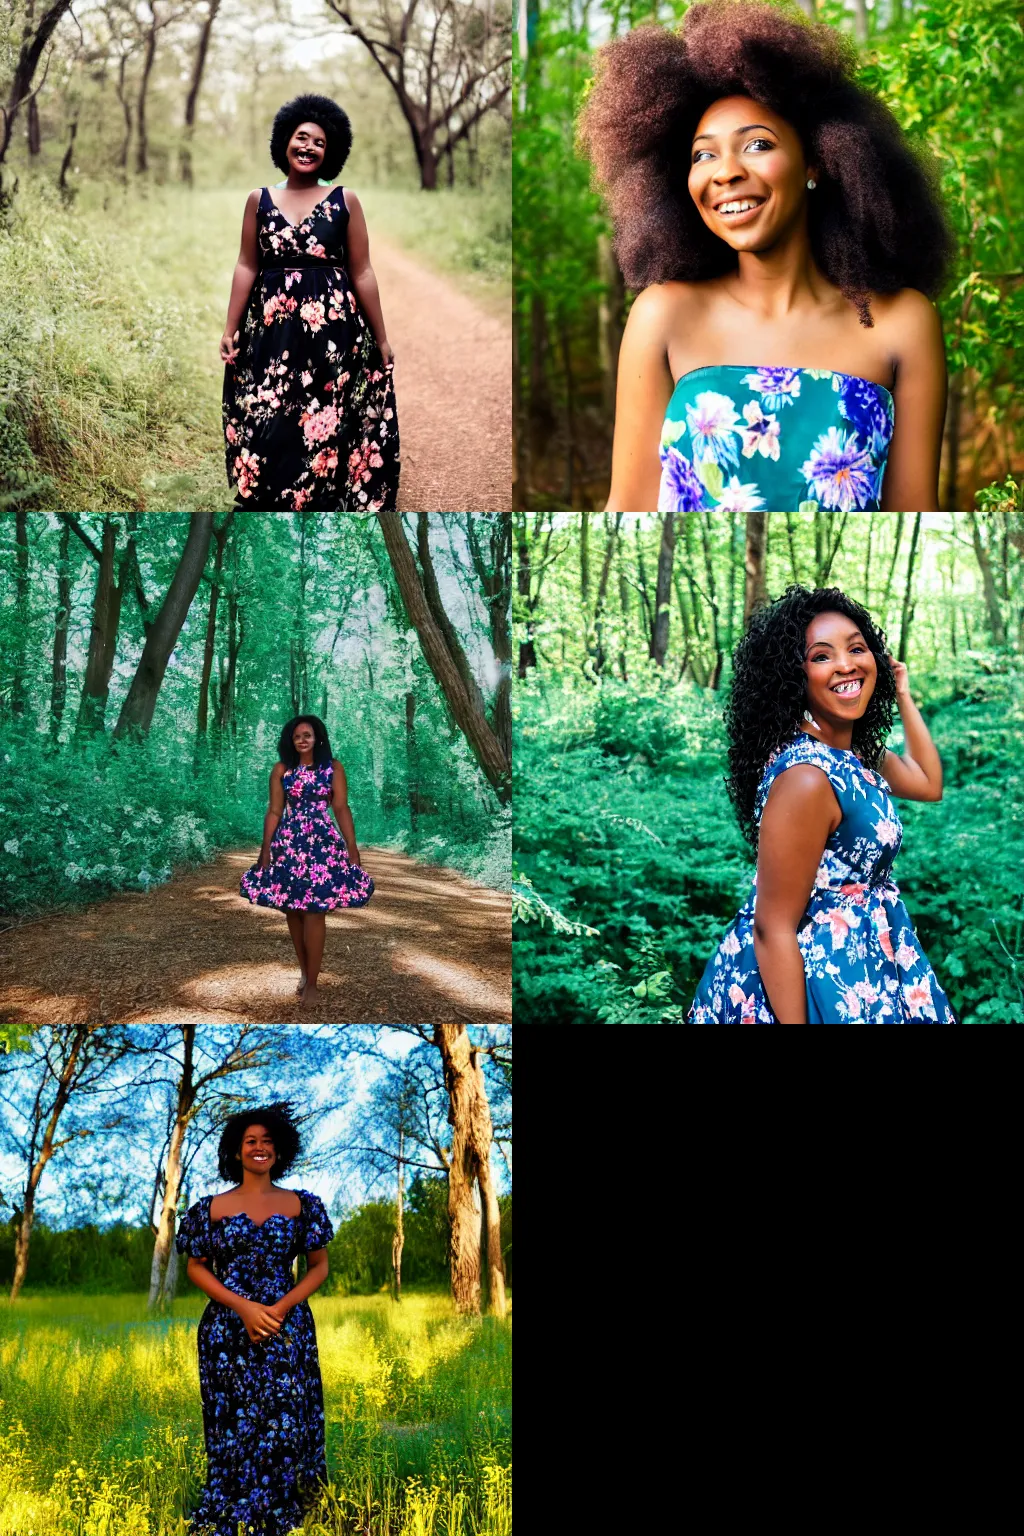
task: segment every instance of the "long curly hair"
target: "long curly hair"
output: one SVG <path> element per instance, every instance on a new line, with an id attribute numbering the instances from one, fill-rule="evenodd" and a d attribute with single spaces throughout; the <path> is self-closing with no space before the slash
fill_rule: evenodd
<path id="1" fill-rule="evenodd" d="M 284 104 L 276 114 L 271 132 L 270 151 L 272 161 L 283 174 L 288 175 L 287 147 L 294 132 L 304 122 L 314 123 L 323 130 L 326 141 L 325 151 L 319 174 L 323 180 L 333 181 L 339 174 L 350 152 L 352 141 L 351 124 L 346 112 L 331 99 L 317 94 L 303 94 Z"/>
<path id="2" fill-rule="evenodd" d="M 616 251 L 627 285 L 635 290 L 670 280 L 700 281 L 737 269 L 737 252 L 706 227 L 688 189 L 692 136 L 703 113 L 718 99 L 743 94 L 769 107 L 791 125 L 800 137 L 807 162 L 819 168 L 818 183 L 808 202 L 808 231 L 813 258 L 824 275 L 858 308 L 862 324 L 872 325 L 867 295 L 913 287 L 933 297 L 940 291 L 955 248 L 940 201 L 934 167 L 911 148 L 891 111 L 854 79 L 857 57 L 854 44 L 832 27 L 761 0 L 700 0 L 687 10 L 679 32 L 645 24 L 601 49 L 596 77 L 580 118 L 579 138 L 606 190 L 616 230 Z"/>
<path id="3" fill-rule="evenodd" d="M 791 740 L 801 725 L 807 698 L 807 679 L 804 667 L 807 627 L 817 614 L 836 611 L 852 620 L 864 636 L 878 667 L 875 687 L 863 716 L 853 724 L 852 746 L 867 767 L 879 767 L 891 727 L 896 694 L 894 674 L 887 657 L 887 639 L 864 608 L 836 588 L 813 589 L 791 584 L 777 600 L 753 613 L 747 630 L 734 651 L 731 691 L 724 712 L 728 741 L 729 774 L 725 782 L 745 838 L 756 850 L 758 830 L 754 815 L 757 791 L 769 757 Z"/>
<path id="4" fill-rule="evenodd" d="M 331 746 L 325 724 L 320 718 L 309 714 L 303 714 L 289 720 L 283 727 L 279 738 L 278 749 L 279 760 L 289 769 L 295 769 L 299 764 L 299 756 L 292 739 L 296 728 L 302 723 L 310 725 L 314 733 L 313 762 L 317 767 L 331 764 L 333 760 Z"/>
<path id="5" fill-rule="evenodd" d="M 264 1125 L 274 1145 L 275 1159 L 271 1172 L 274 1181 L 286 1175 L 301 1152 L 301 1140 L 290 1101 L 279 1101 L 270 1105 L 241 1111 L 230 1116 L 225 1123 L 218 1146 L 218 1170 L 221 1178 L 236 1185 L 241 1183 L 242 1171 L 240 1160 L 241 1147 L 246 1130 L 252 1125 Z"/>

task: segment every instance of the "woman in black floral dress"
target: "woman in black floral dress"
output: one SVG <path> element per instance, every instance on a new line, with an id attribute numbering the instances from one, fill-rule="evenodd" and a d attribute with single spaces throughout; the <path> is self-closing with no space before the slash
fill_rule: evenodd
<path id="1" fill-rule="evenodd" d="M 251 191 L 244 212 L 241 244 L 220 351 L 225 367 L 223 410 L 228 480 L 236 489 L 236 506 L 259 510 L 395 510 L 399 471 L 399 437 L 392 375 L 394 355 L 387 338 L 362 209 L 352 190 L 323 186 L 339 174 L 352 143 L 348 116 L 329 98 L 304 94 L 281 108 L 275 119 L 270 144 L 272 160 L 288 177 L 283 185 Z"/>
<path id="2" fill-rule="evenodd" d="M 194 1532 L 219 1536 L 237 1536 L 239 1528 L 256 1536 L 280 1536 L 298 1525 L 326 1479 L 323 1396 L 314 1321 L 306 1298 L 322 1284 L 328 1273 L 327 1246 L 334 1232 L 321 1199 L 307 1191 L 282 1189 L 271 1182 L 271 1171 L 283 1177 L 299 1153 L 300 1141 L 289 1106 L 281 1103 L 230 1117 L 218 1145 L 220 1177 L 239 1181 L 228 1193 L 204 1197 L 188 1209 L 176 1234 L 176 1250 L 189 1256 L 188 1275 L 210 1298 L 198 1326 L 199 1373 L 208 1469 L 206 1486 L 191 1518 Z M 297 1254 L 307 1254 L 306 1275 L 293 1286 L 291 1264 Z"/>

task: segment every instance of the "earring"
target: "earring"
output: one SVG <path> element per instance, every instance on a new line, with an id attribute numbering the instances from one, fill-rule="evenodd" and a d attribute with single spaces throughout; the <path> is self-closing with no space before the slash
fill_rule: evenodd
<path id="1" fill-rule="evenodd" d="M 821 729 L 808 710 L 803 711 L 803 719 L 815 728 L 819 730 Z"/>
<path id="2" fill-rule="evenodd" d="M 809 178 L 806 183 L 807 188 L 810 190 L 814 190 L 817 184 L 813 178 Z"/>

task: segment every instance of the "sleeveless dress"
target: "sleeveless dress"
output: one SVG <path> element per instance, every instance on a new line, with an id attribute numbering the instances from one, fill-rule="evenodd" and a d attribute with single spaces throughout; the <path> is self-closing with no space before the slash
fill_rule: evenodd
<path id="1" fill-rule="evenodd" d="M 235 363 L 224 368 L 223 411 L 228 481 L 236 490 L 236 507 L 263 510 L 395 510 L 399 475 L 399 444 L 392 364 L 386 366 L 348 277 L 346 235 L 349 216 L 340 186 L 331 188 L 307 217 L 293 226 L 263 187 L 257 212 L 258 272 L 239 327 L 239 350 Z"/>
<path id="2" fill-rule="evenodd" d="M 716 509 L 723 511 L 872 511 L 880 508 L 882 483 L 894 424 L 894 400 L 889 390 L 864 378 L 822 369 L 718 365 L 690 371 L 679 379 L 669 403 L 662 431 L 659 512 Z"/>
<path id="3" fill-rule="evenodd" d="M 804 961 L 808 1022 L 812 1024 L 954 1024 L 958 1021 L 921 948 L 891 872 L 902 838 L 902 826 L 881 776 L 864 767 L 852 751 L 835 749 L 804 733 L 769 759 L 757 793 L 754 816 L 759 825 L 772 783 L 786 768 L 808 762 L 827 775 L 840 806 L 843 818 L 826 845 L 797 938 Z M 693 1024 L 776 1024 L 762 985 L 753 943 L 756 877 L 747 900 L 705 969 L 687 1020 Z"/>
<path id="4" fill-rule="evenodd" d="M 287 770 L 282 778 L 286 806 L 270 843 L 271 864 L 261 869 L 255 864 L 242 876 L 239 893 L 254 904 L 288 910 L 323 912 L 340 908 L 366 905 L 374 891 L 374 880 L 348 857 L 345 843 L 332 818 L 333 767 L 329 764 Z"/>
<path id="5" fill-rule="evenodd" d="M 198 1324 L 198 1362 L 208 1469 L 206 1485 L 190 1518 L 193 1531 L 237 1536 L 238 1526 L 262 1536 L 280 1536 L 303 1522 L 303 1508 L 315 1500 L 318 1485 L 327 1482 L 323 1397 L 314 1319 L 306 1300 L 291 1308 L 278 1334 L 251 1341 L 237 1312 L 211 1298 Z M 204 1259 L 218 1280 L 235 1294 L 271 1305 L 293 1288 L 291 1266 L 294 1256 L 327 1246 L 334 1232 L 321 1199 L 300 1189 L 301 1216 L 272 1215 L 259 1225 L 242 1213 L 210 1221 L 211 1195 L 189 1207 L 174 1238 L 178 1253 Z"/>

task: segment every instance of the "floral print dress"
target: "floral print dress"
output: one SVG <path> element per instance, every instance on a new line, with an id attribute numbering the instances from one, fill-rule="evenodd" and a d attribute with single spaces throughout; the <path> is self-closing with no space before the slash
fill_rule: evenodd
<path id="1" fill-rule="evenodd" d="M 348 858 L 345 843 L 332 818 L 333 770 L 331 763 L 307 767 L 301 764 L 282 775 L 285 809 L 270 844 L 271 862 L 267 867 L 252 866 L 242 877 L 239 892 L 254 904 L 286 910 L 320 912 L 367 904 L 375 888 L 371 877 Z"/>
<path id="2" fill-rule="evenodd" d="M 723 511 L 878 511 L 894 419 L 894 401 L 888 389 L 862 378 L 828 370 L 720 365 L 694 370 L 680 377 L 670 401 L 662 431 L 659 512 L 716 509 Z"/>
<path id="3" fill-rule="evenodd" d="M 853 751 L 835 749 L 803 733 L 769 760 L 759 787 L 754 814 L 759 824 L 771 785 L 779 774 L 795 764 L 810 763 L 827 775 L 841 809 L 843 818 L 826 845 L 797 938 L 804 961 L 808 1023 L 815 1024 L 956 1024 L 954 1013 L 923 952 L 891 873 L 903 829 L 881 776 L 864 767 Z M 768 1024 L 777 1023 L 763 988 L 753 947 L 756 878 L 748 899 L 706 967 L 687 1020 L 693 1024 Z"/>
<path id="4" fill-rule="evenodd" d="M 399 438 L 391 364 L 385 365 L 347 274 L 346 231 L 349 217 L 341 187 L 333 187 L 301 223 L 293 225 L 277 207 L 263 187 L 257 213 L 259 268 L 239 329 L 239 351 L 234 363 L 224 368 L 223 411 L 228 481 L 236 489 L 236 506 L 260 510 L 395 510 L 399 475 Z"/>
<path id="5" fill-rule="evenodd" d="M 198 1359 L 207 1461 L 207 1484 L 191 1517 L 193 1531 L 220 1536 L 237 1536 L 238 1529 L 261 1536 L 280 1536 L 302 1523 L 304 1510 L 326 1479 L 323 1394 L 313 1315 L 306 1300 L 291 1308 L 279 1332 L 264 1340 L 250 1340 L 239 1315 L 226 1305 L 209 1299 L 198 1325 Z M 217 1279 L 235 1294 L 271 1305 L 293 1288 L 291 1265 L 295 1255 L 326 1247 L 334 1232 L 321 1199 L 299 1189 L 300 1216 L 272 1215 L 257 1225 L 244 1212 L 210 1221 L 211 1195 L 189 1207 L 174 1238 L 178 1253 L 205 1260 Z"/>

